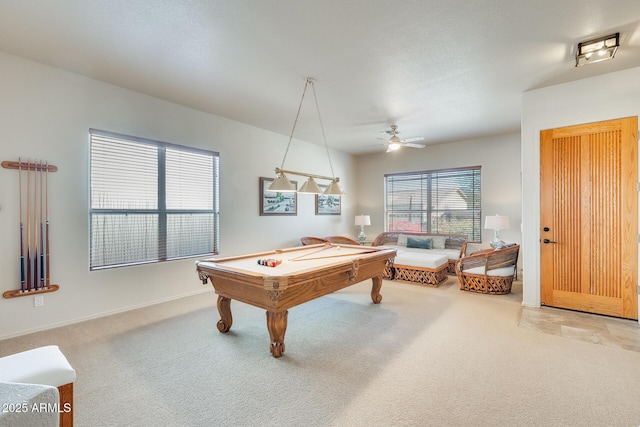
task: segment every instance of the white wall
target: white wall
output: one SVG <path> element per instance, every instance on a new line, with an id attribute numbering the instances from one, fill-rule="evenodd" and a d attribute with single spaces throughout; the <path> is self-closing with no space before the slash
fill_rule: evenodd
<path id="1" fill-rule="evenodd" d="M 210 291 L 211 285 L 204 286 L 198 281 L 193 259 L 90 272 L 88 266 L 88 128 L 94 128 L 221 152 L 221 256 L 296 245 L 302 235 L 357 234 L 353 226 L 355 183 L 354 162 L 352 156 L 332 150 L 334 169 L 348 195 L 343 198 L 342 216 L 315 216 L 314 196 L 298 195 L 298 216 L 274 217 L 259 216 L 259 176 L 273 177 L 273 169 L 281 163 L 288 137 L 194 110 L 0 52 L 0 160 L 18 161 L 18 157 L 45 160 L 58 167 L 58 172 L 49 174 L 50 202 L 51 281 L 60 285 L 60 291 L 44 294 L 44 307 L 34 308 L 32 296 L 9 299 L 0 298 L 0 339 L 196 293 Z M 0 168 L 0 292 L 19 288 L 19 201 L 17 171 Z M 294 140 L 284 168 L 330 176 L 329 166 L 317 161 L 327 156 L 323 147 Z"/>
<path id="2" fill-rule="evenodd" d="M 522 130 L 522 159 L 523 185 L 526 195 L 523 199 L 522 207 L 524 228 L 523 237 L 524 257 L 523 261 L 525 277 L 523 285 L 523 305 L 536 307 L 540 306 L 540 167 L 540 130 L 640 115 L 640 68 L 627 70 L 528 92 L 523 95 Z"/>
<path id="3" fill-rule="evenodd" d="M 62 286 L 58 292 L 44 294 L 46 306 L 34 309 L 32 297 L 0 299 L 0 339 L 200 292 L 211 291 L 197 280 L 192 260 L 179 261 L 95 272 L 88 272 L 88 131 L 89 127 L 219 151 L 221 155 L 221 256 L 247 252 L 247 247 L 263 250 L 297 244 L 299 236 L 341 234 L 355 237 L 359 230 L 353 226 L 354 214 L 371 214 L 372 225 L 364 229 L 371 239 L 384 230 L 383 175 L 387 173 L 482 165 L 483 215 L 500 213 L 510 217 L 511 229 L 500 232 L 503 239 L 522 243 L 521 258 L 524 271 L 523 304 L 531 307 L 540 305 L 539 260 L 539 130 L 623 117 L 640 115 L 640 68 L 619 72 L 528 92 L 523 95 L 522 133 L 428 146 L 421 150 L 404 150 L 394 153 L 379 153 L 355 157 L 332 150 L 335 171 L 345 191 L 341 216 L 315 216 L 313 196 L 299 195 L 297 217 L 258 217 L 258 176 L 273 176 L 273 168 L 280 165 L 288 137 L 214 116 L 9 55 L 0 53 L 0 160 L 45 159 L 60 169 L 50 176 L 50 200 L 52 281 Z M 0 168 L 0 292 L 19 287 L 18 172 Z M 294 140 L 285 167 L 328 175 L 313 159 L 326 157 L 323 147 Z M 483 229 L 483 246 L 487 246 L 493 232 Z M 521 239 L 520 221 L 524 231 Z"/>
<path id="4" fill-rule="evenodd" d="M 373 238 L 379 233 L 384 231 L 384 175 L 390 173 L 417 171 L 473 166 L 481 166 L 482 190 L 482 216 L 499 214 L 509 216 L 511 229 L 499 232 L 502 240 L 520 243 L 521 239 L 520 231 L 521 215 L 520 156 L 520 133 L 442 144 L 428 145 L 422 149 L 405 148 L 393 153 L 379 153 L 356 157 L 358 202 L 357 211 L 371 215 L 372 225 L 364 228 L 367 236 Z M 481 246 L 489 247 L 489 241 L 493 239 L 493 230 L 482 230 L 483 244 L 469 246 L 468 252 L 476 249 Z"/>

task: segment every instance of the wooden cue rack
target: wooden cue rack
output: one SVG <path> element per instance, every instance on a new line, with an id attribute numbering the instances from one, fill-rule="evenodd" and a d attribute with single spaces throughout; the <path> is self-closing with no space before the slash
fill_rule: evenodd
<path id="1" fill-rule="evenodd" d="M 49 272 L 49 241 L 48 237 L 49 231 L 48 206 L 48 173 L 58 171 L 57 167 L 51 164 L 30 160 L 26 162 L 20 161 L 2 161 L 1 166 L 6 169 L 20 170 L 20 235 L 21 257 L 20 261 L 21 267 L 21 288 L 3 292 L 3 298 L 12 298 L 57 291 L 60 285 L 50 283 Z M 34 170 L 34 229 L 36 236 L 34 241 L 36 249 L 34 263 L 35 267 L 32 269 L 31 261 L 28 256 L 26 266 L 23 254 L 25 243 L 23 239 L 23 217 L 22 213 L 23 201 L 23 183 L 22 170 L 27 172 L 27 193 L 28 205 L 31 197 L 30 174 Z M 31 283 L 25 284 L 25 266 L 27 271 L 33 270 L 34 275 L 40 274 L 40 282 L 35 275 Z M 46 229 L 43 203 L 43 172 L 46 172 L 46 193 L 44 197 L 46 201 Z M 36 219 L 40 220 L 41 235 L 40 239 L 42 252 L 37 252 L 37 227 Z M 31 247 L 31 239 L 29 235 L 26 245 L 29 254 Z M 40 216 L 37 215 L 38 190 L 39 190 Z M 27 213 L 27 221 L 31 221 L 31 214 L 28 208 Z M 44 246 L 45 239 L 44 235 L 46 231 L 46 246 Z M 39 188 L 37 180 L 41 181 Z"/>

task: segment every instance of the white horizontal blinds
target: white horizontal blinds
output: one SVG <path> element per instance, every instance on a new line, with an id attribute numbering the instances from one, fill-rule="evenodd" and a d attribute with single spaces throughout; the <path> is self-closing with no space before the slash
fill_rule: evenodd
<path id="1" fill-rule="evenodd" d="M 401 175 L 391 175 L 386 177 L 386 197 L 387 231 L 407 231 L 422 232 L 425 219 L 423 213 L 426 209 L 426 193 L 423 189 L 423 183 L 422 174 Z"/>
<path id="2" fill-rule="evenodd" d="M 121 210 L 136 209 L 149 209 L 154 210 L 158 208 L 158 199 L 157 195 L 158 183 L 158 148 L 153 146 L 96 135 L 92 135 L 91 140 L 91 209 L 117 209 Z"/>
<path id="3" fill-rule="evenodd" d="M 453 233 L 466 234 L 470 242 L 481 242 L 481 203 L 480 168 L 475 169 L 460 169 L 431 173 L 431 193 L 432 201 L 431 205 L 433 209 L 431 213 L 431 231 L 435 233 Z"/>
<path id="4" fill-rule="evenodd" d="M 182 209 L 199 210 L 212 210 L 214 193 L 213 180 L 214 160 L 213 156 L 199 153 L 167 148 L 166 153 L 166 210 Z"/>
<path id="5" fill-rule="evenodd" d="M 112 213 L 108 214 L 92 213 L 91 218 L 91 238 L 90 265 L 91 269 L 110 266 L 144 263 L 158 260 L 158 214 L 152 214 Z"/>
<path id="6" fill-rule="evenodd" d="M 91 134 L 91 223 L 90 268 L 154 261 L 158 259 L 158 148 L 153 146 L 119 139 L 105 135 Z"/>
<path id="7" fill-rule="evenodd" d="M 214 201 L 218 199 L 217 177 L 218 173 L 218 157 L 203 153 L 166 148 L 166 202 L 167 218 L 166 253 L 168 259 L 190 256 L 215 253 L 217 249 L 215 238 L 218 218 L 216 205 Z"/>
<path id="8" fill-rule="evenodd" d="M 91 129 L 91 162 L 91 197 L 90 268 L 95 269 L 159 261 L 184 257 L 217 253 L 219 229 L 218 182 L 219 161 L 217 153 L 115 134 Z"/>
<path id="9" fill-rule="evenodd" d="M 466 234 L 471 242 L 481 242 L 481 182 L 480 167 L 441 170 L 385 175 L 387 231 L 409 231 L 439 233 L 453 233 Z"/>

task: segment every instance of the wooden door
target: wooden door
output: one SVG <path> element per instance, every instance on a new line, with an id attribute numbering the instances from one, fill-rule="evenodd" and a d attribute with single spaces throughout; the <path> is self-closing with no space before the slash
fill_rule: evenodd
<path id="1" fill-rule="evenodd" d="M 638 122 L 637 117 L 628 118 L 541 131 L 541 303 L 545 305 L 633 319 L 638 319 L 637 279 L 638 275 L 638 205 L 637 136 Z"/>

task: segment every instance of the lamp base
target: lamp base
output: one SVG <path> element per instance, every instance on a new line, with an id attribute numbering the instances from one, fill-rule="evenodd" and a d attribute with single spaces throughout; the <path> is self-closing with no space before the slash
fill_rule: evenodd
<path id="1" fill-rule="evenodd" d="M 490 242 L 490 246 L 495 249 L 501 241 L 499 237 L 499 230 L 494 230 L 494 239 Z"/>
<path id="2" fill-rule="evenodd" d="M 366 240 L 366 236 L 363 229 L 364 227 L 365 226 L 361 226 L 362 229 L 358 236 L 358 240 L 362 246 L 364 244 Z"/>

